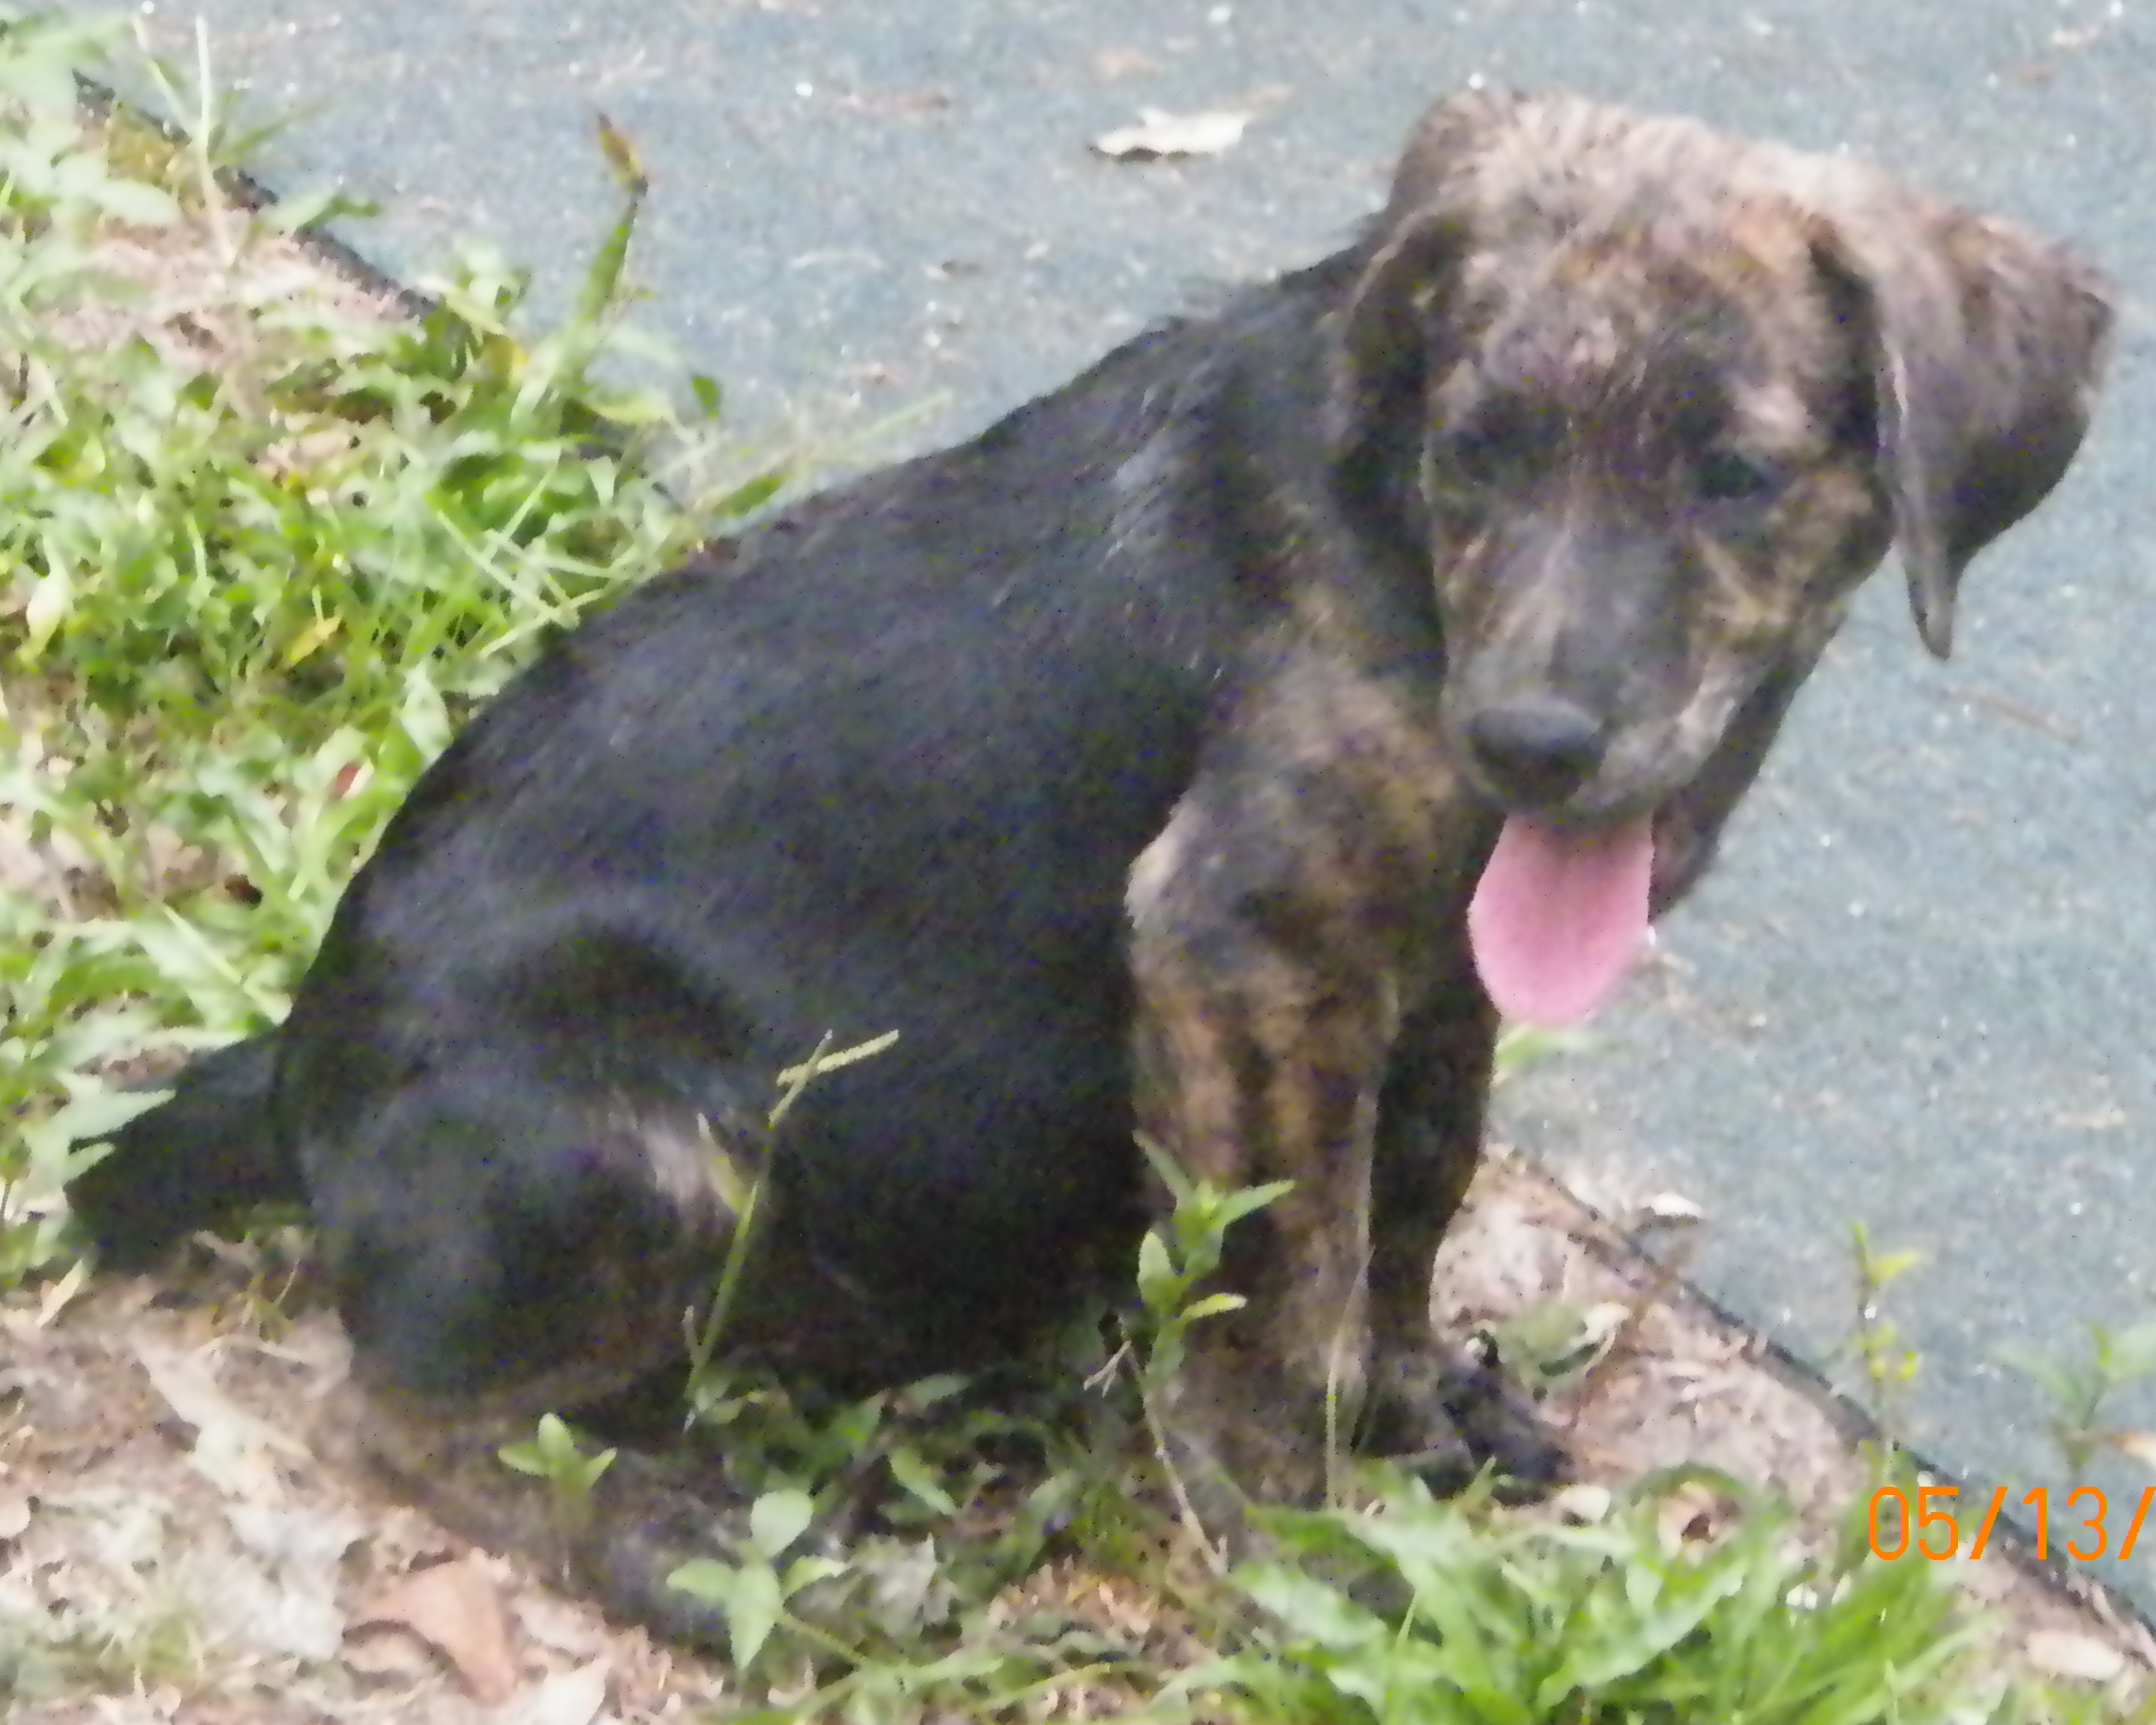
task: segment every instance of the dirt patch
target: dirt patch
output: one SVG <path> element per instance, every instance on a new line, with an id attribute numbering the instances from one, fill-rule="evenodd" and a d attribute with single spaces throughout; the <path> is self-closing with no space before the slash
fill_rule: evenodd
<path id="1" fill-rule="evenodd" d="M 323 1719 L 454 1725 L 491 1719 L 657 1721 L 728 1697 L 722 1669 L 615 1626 L 526 1564 L 474 1549 L 385 1496 L 370 1477 L 324 1459 L 313 1427 L 346 1369 L 336 1322 L 319 1311 L 265 1332 L 257 1301 L 176 1306 L 149 1281 L 134 1280 L 0 1304 L 0 1639 L 23 1624 L 50 1626 L 50 1642 L 15 1652 L 22 1691 L 9 1717 L 24 1725 L 144 1720 L 264 1725 Z M 1508 1158 L 1492 1162 L 1443 1259 L 1439 1303 L 1452 1323 L 1502 1322 L 1537 1307 L 1622 1308 L 1599 1363 L 1551 1405 L 1580 1455 L 1586 1489 L 1617 1486 L 1649 1470 L 1695 1461 L 1784 1489 L 1817 1530 L 1828 1526 L 1866 1476 L 1845 1433 L 1815 1397 L 1615 1238 L 1606 1225 L 1540 1174 Z M 2004 1610 L 2014 1640 L 2046 1661 L 2148 1668 L 2156 1654 L 2144 1630 L 2017 1564 L 2001 1545 L 1979 1563 L 1953 1566 L 1973 1595 Z M 1069 1563 L 1049 1565 L 1019 1592 L 1091 1619 L 1126 1639 L 1173 1640 L 1159 1607 L 1120 1582 Z M 1065 1699 L 1076 1713 L 1113 1712 L 1129 1697 L 1107 1686 Z"/>
<path id="2" fill-rule="evenodd" d="M 368 1478 L 318 1461 L 315 1417 L 344 1374 L 345 1349 L 333 1318 L 311 1313 L 272 1339 L 220 1321 L 213 1310 L 158 1307 L 148 1282 L 97 1288 L 51 1319 L 26 1296 L 0 1308 L 8 1404 L 0 1430 L 0 1642 L 18 1636 L 13 1720 L 46 1722 L 403 1720 L 463 1725 L 512 1702 L 564 1719 L 560 1692 L 580 1688 L 622 1720 L 655 1719 L 724 1693 L 719 1673 L 617 1628 L 516 1562 L 473 1551 L 383 1495 Z"/>

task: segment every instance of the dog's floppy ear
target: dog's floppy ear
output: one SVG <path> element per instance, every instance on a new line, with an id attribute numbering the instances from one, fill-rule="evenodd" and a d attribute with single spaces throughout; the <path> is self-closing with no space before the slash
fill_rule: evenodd
<path id="1" fill-rule="evenodd" d="M 1490 89 L 1465 92 L 1435 104 L 1421 116 L 1409 137 L 1395 172 L 1381 227 L 1397 228 L 1409 216 L 1444 201 L 1455 189 L 1461 167 L 1486 147 L 1492 136 L 1517 121 L 1527 103 L 1516 95 Z"/>
<path id="2" fill-rule="evenodd" d="M 1927 203 L 1877 181 L 1860 187 L 1843 182 L 1851 197 L 1832 198 L 1819 252 L 1823 269 L 1851 285 L 1865 323 L 1876 388 L 1880 453 L 1917 625 L 1926 646 L 1940 660 L 1949 654 L 1959 575 L 1974 554 L 2030 512 L 2060 480 L 2082 440 L 2106 355 L 2113 313 L 2105 280 L 2066 250 L 2010 225 Z"/>
<path id="3" fill-rule="evenodd" d="M 1427 370 L 1436 312 L 1449 290 L 1457 260 L 1467 242 L 1471 214 L 1462 174 L 1492 131 L 1509 121 L 1517 105 L 1509 97 L 1478 92 L 1441 102 L 1424 114 L 1404 150 L 1386 207 L 1372 225 L 1372 249 L 1339 314 L 1340 371 L 1334 387 L 1332 439 L 1342 455 L 1351 455 L 1389 419 L 1404 396 L 1417 392 Z"/>
<path id="4" fill-rule="evenodd" d="M 1355 282 L 1340 316 L 1339 372 L 1334 382 L 1332 429 L 1337 451 L 1347 455 L 1391 420 L 1408 399 L 1418 399 L 1430 363 L 1440 307 L 1450 291 L 1456 262 L 1467 241 L 1465 215 L 1447 205 L 1424 208 L 1389 233 Z"/>

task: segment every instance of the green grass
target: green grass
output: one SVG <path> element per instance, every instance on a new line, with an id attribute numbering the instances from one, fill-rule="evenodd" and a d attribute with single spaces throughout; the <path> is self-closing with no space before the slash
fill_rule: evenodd
<path id="1" fill-rule="evenodd" d="M 322 206 L 250 214 L 221 189 L 225 116 L 206 77 L 144 67 L 191 121 L 184 136 L 85 117 L 75 79 L 109 72 L 114 39 L 101 25 L 0 13 L 0 1290 L 59 1270 L 69 1258 L 59 1191 L 80 1142 L 138 1105 L 114 1086 L 141 1057 L 218 1041 L 278 1017 L 342 886 L 420 769 L 544 638 L 767 499 L 773 473 L 711 482 L 716 388 L 675 366 L 651 387 L 618 386 L 623 357 L 651 376 L 655 350 L 630 326 L 624 265 L 643 181 L 624 141 L 604 139 L 624 203 L 568 319 L 536 333 L 525 326 L 521 275 L 478 253 L 456 264 L 420 319 L 378 316 L 298 285 L 278 262 L 285 228 Z M 1748 1507 L 1712 1541 L 1671 1543 L 1659 1509 L 1675 1481 L 1645 1481 L 1591 1522 L 1501 1508 L 1480 1494 L 1441 1504 L 1404 1477 L 1343 1469 L 1333 1508 L 1273 1517 L 1276 1553 L 1223 1579 L 1191 1557 L 1147 1438 L 1144 1388 L 1209 1311 L 1199 1272 L 1242 1201 L 1198 1192 L 1140 1263 L 1151 1332 L 1112 1394 L 1081 1388 L 1068 1366 L 1022 1395 L 943 1380 L 844 1405 L 798 1401 L 772 1383 L 701 1373 L 697 1420 L 722 1441 L 757 1511 L 737 1562 L 690 1567 L 681 1583 L 731 1605 L 747 1675 L 795 1697 L 771 1718 L 1023 1717 L 1142 1704 L 1152 1715 L 1286 1721 L 1788 1721 L 1795 1725 L 2118 1717 L 2102 1694 L 2052 1695 L 2004 1674 L 1989 1640 L 1929 1565 L 1877 1563 L 1850 1538 L 1810 1548 L 1774 1500 L 1721 1482 Z M 0 1616 L 0 1678 L 116 1685 L 177 1655 L 164 1620 L 142 1645 Z M 572 1514 L 604 1461 L 559 1427 L 515 1458 L 551 1480 Z M 1135 1628 L 1023 1584 L 1052 1558 L 1143 1603 Z M 156 311 L 160 256 L 193 257 L 186 320 Z M 860 1503 L 873 1506 L 835 1548 L 808 1534 Z"/>
<path id="2" fill-rule="evenodd" d="M 146 1688 L 166 1683 L 187 1684 L 199 1676 L 203 1665 L 202 1638 L 192 1611 L 176 1591 L 129 1600 L 124 1609 L 89 1609 L 77 1605 L 58 1614 L 13 1614 L 0 1604 L 0 1700 L 29 1703 L 99 1692 L 128 1693 L 138 1682 Z"/>
<path id="3" fill-rule="evenodd" d="M 215 155 L 131 121 L 116 134 L 84 115 L 74 76 L 103 71 L 110 33 L 96 24 L 18 18 L 0 49 L 0 95 L 15 123 L 0 131 L 0 801 L 25 868 L 0 908 L 0 993 L 8 1019 L 0 1086 L 0 1283 L 50 1260 L 59 1249 L 50 1198 L 69 1168 L 65 1143 L 133 1106 L 112 1096 L 105 1076 L 115 1058 L 223 1039 L 278 1017 L 343 885 L 411 783 L 473 704 L 499 686 L 542 639 L 769 495 L 776 475 L 707 486 L 716 388 L 675 368 L 674 392 L 609 384 L 609 360 L 631 354 L 649 370 L 654 346 L 629 326 L 622 264 L 642 187 L 632 160 L 613 151 L 625 206 L 596 256 L 572 316 L 536 336 L 515 331 L 524 277 L 478 252 L 430 288 L 436 308 L 417 321 L 366 315 L 296 282 L 275 249 L 294 216 L 245 212 L 223 194 Z M 160 254 L 203 256 L 187 321 L 152 316 Z M 213 105 L 161 69 L 165 85 L 218 131 Z"/>

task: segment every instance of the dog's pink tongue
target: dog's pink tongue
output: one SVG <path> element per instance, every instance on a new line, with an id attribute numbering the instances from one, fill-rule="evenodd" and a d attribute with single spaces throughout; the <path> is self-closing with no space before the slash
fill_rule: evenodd
<path id="1" fill-rule="evenodd" d="M 1493 1002 L 1507 1018 L 1542 1025 L 1566 1025 L 1584 1018 L 1611 995 L 1644 943 L 1648 927 L 1653 841 L 1647 821 L 1589 834 L 1566 834 L 1517 815 L 1507 819 L 1469 907 L 1468 925 L 1476 968 Z"/>

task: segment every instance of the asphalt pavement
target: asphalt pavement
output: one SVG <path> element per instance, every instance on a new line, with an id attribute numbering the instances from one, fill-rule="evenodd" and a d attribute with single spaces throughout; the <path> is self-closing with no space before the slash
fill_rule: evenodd
<path id="1" fill-rule="evenodd" d="M 2039 1395 L 1997 1361 L 2007 1343 L 2072 1351 L 2088 1329 L 2156 1317 L 2156 591 L 2155 382 L 2142 290 L 2156 263 L 2156 26 L 2149 0 L 1795 0 L 1707 8 L 1673 0 L 206 0 L 189 8 L 139 8 L 161 44 L 191 53 L 192 13 L 205 15 L 217 74 L 297 120 L 262 156 L 260 177 L 282 192 L 336 182 L 384 208 L 340 234 L 389 275 L 419 282 L 465 237 L 487 239 L 536 270 L 542 305 L 562 305 L 615 203 L 591 133 L 601 110 L 637 142 L 655 189 L 632 269 L 654 296 L 645 315 L 728 386 L 743 438 L 768 443 L 808 429 L 859 459 L 886 459 L 969 433 L 1217 280 L 1265 273 L 1320 256 L 1376 205 L 1401 138 L 1426 102 L 1475 78 L 1690 111 L 1726 127 L 1872 157 L 1931 188 L 2076 239 L 2123 282 L 2129 299 L 2107 397 L 2077 467 L 2043 511 L 1979 560 L 1964 587 L 1955 659 L 1939 667 L 1922 654 L 1890 570 L 1821 670 L 1708 885 L 1665 926 L 1658 960 L 1596 1026 L 1594 1047 L 1533 1068 L 1506 1099 L 1503 1132 L 1594 1196 L 1680 1190 L 1708 1214 L 1691 1273 L 1708 1293 L 1840 1380 L 1855 1314 L 1850 1229 L 1928 1255 L 1891 1293 L 1891 1316 L 1924 1361 L 1910 1401 L 1912 1436 L 1939 1461 L 2020 1491 L 2061 1479 Z M 1217 158 L 1114 164 L 1087 146 L 1144 109 L 1254 111 L 1243 141 Z M 2119 1416 L 2156 1427 L 2156 1384 L 2123 1397 Z M 2123 1464 L 2097 1475 L 2118 1498 L 2145 1482 Z M 2156 1559 L 2141 1557 L 2128 1586 L 2156 1602 Z"/>

